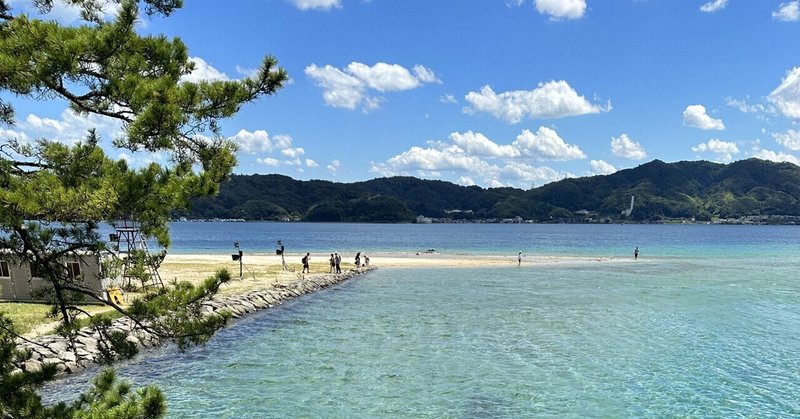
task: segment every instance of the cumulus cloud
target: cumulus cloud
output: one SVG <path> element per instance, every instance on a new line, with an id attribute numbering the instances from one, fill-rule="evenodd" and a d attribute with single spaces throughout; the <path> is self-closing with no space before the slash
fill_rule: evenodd
<path id="1" fill-rule="evenodd" d="M 772 13 L 772 17 L 777 20 L 782 21 L 791 22 L 800 20 L 800 0 L 795 0 L 779 4 L 778 10 Z"/>
<path id="2" fill-rule="evenodd" d="M 281 154 L 289 158 L 296 159 L 303 155 L 305 151 L 302 147 L 298 147 L 296 148 L 288 148 L 281 150 Z"/>
<path id="3" fill-rule="evenodd" d="M 196 83 L 202 81 L 225 81 L 230 80 L 230 77 L 215 68 L 203 59 L 199 57 L 190 57 L 190 61 L 194 63 L 194 70 L 190 73 L 182 76 L 181 81 Z"/>
<path id="4" fill-rule="evenodd" d="M 110 140 L 122 136 L 122 126 L 119 121 L 95 114 L 83 115 L 77 114 L 66 108 L 61 114 L 59 119 L 38 116 L 34 114 L 30 114 L 16 125 L 23 137 L 32 138 L 42 138 L 67 144 L 73 144 L 86 138 L 89 129 L 95 129 L 100 136 Z"/>
<path id="5" fill-rule="evenodd" d="M 269 152 L 275 150 L 281 150 L 290 147 L 292 143 L 292 138 L 287 135 L 277 135 L 271 138 L 266 130 L 257 130 L 252 132 L 242 129 L 236 134 L 228 139 L 235 143 L 241 151 L 250 154 L 255 154 L 261 152 Z"/>
<path id="6" fill-rule="evenodd" d="M 341 8 L 341 0 L 288 0 L 296 7 L 301 10 L 329 10 L 333 8 Z"/>
<path id="7" fill-rule="evenodd" d="M 458 184 L 464 186 L 472 186 L 476 185 L 476 184 L 472 178 L 468 176 L 460 176 L 456 182 Z"/>
<path id="8" fill-rule="evenodd" d="M 535 134 L 526 129 L 515 140 L 512 145 L 519 150 L 522 155 L 534 158 L 538 160 L 564 160 L 583 159 L 587 156 L 582 152 L 578 146 L 568 144 L 559 136 L 555 130 L 547 127 L 540 127 Z"/>
<path id="9" fill-rule="evenodd" d="M 341 165 L 340 161 L 338 160 L 332 160 L 330 164 L 326 166 L 326 169 L 330 172 L 334 174 L 337 173 Z"/>
<path id="10" fill-rule="evenodd" d="M 556 170 L 546 166 L 535 167 L 522 162 L 515 162 L 513 161 L 508 163 L 500 169 L 500 173 L 504 178 L 512 180 L 512 184 L 521 185 L 525 185 L 525 187 L 530 187 L 537 184 L 541 185 L 563 179 L 569 177 L 575 177 L 570 173 Z"/>
<path id="11" fill-rule="evenodd" d="M 800 119 L 800 67 L 795 67 L 788 72 L 779 86 L 766 97 L 784 116 L 794 119 Z"/>
<path id="12" fill-rule="evenodd" d="M 732 160 L 732 156 L 739 153 L 739 149 L 735 142 L 727 142 L 716 139 L 710 139 L 708 142 L 699 144 L 692 147 L 692 151 L 697 153 L 710 152 L 717 155 L 718 160 L 728 162 Z"/>
<path id="13" fill-rule="evenodd" d="M 590 160 L 590 166 L 589 175 L 606 175 L 611 174 L 616 172 L 618 170 L 614 166 L 602 160 Z"/>
<path id="14" fill-rule="evenodd" d="M 542 127 L 535 133 L 525 130 L 510 144 L 499 144 L 480 133 L 469 131 L 463 133 L 455 132 L 448 137 L 449 141 L 430 141 L 427 147 L 414 146 L 382 163 L 372 162 L 370 170 L 382 176 L 407 175 L 414 175 L 422 177 L 441 177 L 442 172 L 449 172 L 459 179 L 459 183 L 465 185 L 474 185 L 479 178 L 484 186 L 492 187 L 503 186 L 530 187 L 534 184 L 546 183 L 572 176 L 570 173 L 560 171 L 544 166 L 533 166 L 525 160 L 565 160 L 585 157 L 578 147 L 567 144 L 553 129 Z"/>
<path id="15" fill-rule="evenodd" d="M 497 93 L 488 85 L 482 87 L 479 92 L 470 92 L 464 97 L 471 106 L 463 108 L 466 113 L 485 112 L 510 123 L 518 123 L 525 117 L 533 119 L 556 118 L 598 113 L 611 110 L 610 104 L 600 105 L 589 102 L 584 96 L 580 96 L 565 80 L 540 83 L 536 89 L 529 91 L 520 90 Z"/>
<path id="16" fill-rule="evenodd" d="M 711 13 L 716 12 L 723 9 L 727 6 L 728 0 L 714 0 L 706 3 L 701 6 L 700 10 L 704 12 Z"/>
<path id="17" fill-rule="evenodd" d="M 707 114 L 706 109 L 703 105 L 688 105 L 683 113 L 683 123 L 685 126 L 697 128 L 704 130 L 724 130 L 725 126 L 722 120 L 712 118 Z"/>
<path id="18" fill-rule="evenodd" d="M 631 139 L 627 134 L 623 133 L 618 137 L 612 137 L 611 146 L 612 153 L 616 156 L 634 160 L 641 160 L 646 159 L 647 155 L 643 147 L 637 142 Z"/>
<path id="19" fill-rule="evenodd" d="M 587 5 L 585 0 L 534 0 L 535 6 L 538 12 L 550 16 L 551 20 L 572 19 L 578 19 L 584 16 Z"/>
<path id="20" fill-rule="evenodd" d="M 380 106 L 382 98 L 369 96 L 368 91 L 373 90 L 381 93 L 414 89 L 426 83 L 441 83 L 432 70 L 420 65 L 414 66 L 413 72 L 400 65 L 380 62 L 372 66 L 356 62 L 352 62 L 342 70 L 329 65 L 322 67 L 311 64 L 305 68 L 305 74 L 313 80 L 323 91 L 323 100 L 330 106 L 339 108 L 354 109 L 360 106 L 365 111 L 376 109 Z"/>
<path id="21" fill-rule="evenodd" d="M 280 165 L 280 161 L 276 159 L 269 157 L 265 157 L 267 158 L 258 158 L 256 159 L 259 164 L 262 164 L 267 166 L 276 167 Z"/>
<path id="22" fill-rule="evenodd" d="M 769 150 L 761 149 L 753 152 L 752 156 L 763 160 L 767 160 L 777 162 L 787 162 L 792 163 L 796 165 L 800 165 L 800 159 L 793 155 L 781 152 L 777 152 Z"/>
<path id="23" fill-rule="evenodd" d="M 800 132 L 794 129 L 790 129 L 785 132 L 772 134 L 773 138 L 780 144 L 786 148 L 793 151 L 800 151 Z"/>
<path id="24" fill-rule="evenodd" d="M 485 135 L 469 131 L 463 134 L 456 132 L 450 134 L 450 140 L 461 148 L 468 154 L 480 156 L 501 157 L 517 157 L 521 155 L 521 151 L 512 145 L 500 145 L 488 139 Z"/>

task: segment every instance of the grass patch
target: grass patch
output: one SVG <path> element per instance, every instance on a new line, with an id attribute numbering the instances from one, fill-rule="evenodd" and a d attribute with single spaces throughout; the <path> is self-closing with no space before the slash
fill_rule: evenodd
<path id="1" fill-rule="evenodd" d="M 55 321 L 54 318 L 48 317 L 51 307 L 46 304 L 22 303 L 0 303 L 0 312 L 4 313 L 7 317 L 13 321 L 15 331 L 19 334 L 24 334 L 28 333 L 40 325 Z"/>
<path id="2" fill-rule="evenodd" d="M 22 303 L 10 302 L 8 303 L 0 303 L 0 312 L 3 312 L 14 324 L 15 332 L 21 335 L 25 335 L 37 330 L 37 335 L 53 334 L 58 324 L 57 318 L 49 316 L 51 309 L 50 304 Z M 113 319 L 121 317 L 121 314 L 112 308 L 101 305 L 78 306 L 93 315 L 100 313 L 106 313 Z M 89 325 L 88 318 L 82 317 L 78 319 L 78 326 L 84 327 Z"/>

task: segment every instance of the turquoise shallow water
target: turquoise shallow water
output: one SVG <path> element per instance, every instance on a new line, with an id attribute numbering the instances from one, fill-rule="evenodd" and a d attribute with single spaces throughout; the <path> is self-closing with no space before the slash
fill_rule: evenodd
<path id="1" fill-rule="evenodd" d="M 800 415 L 800 287 L 797 280 L 798 250 L 788 229 L 743 229 L 738 241 L 730 239 L 719 245 L 703 244 L 704 237 L 686 237 L 687 248 L 662 257 L 646 251 L 673 246 L 660 237 L 645 237 L 644 260 L 543 266 L 533 264 L 487 269 L 383 269 L 242 320 L 219 333 L 207 346 L 180 353 L 169 347 L 119 367 L 119 374 L 138 384 L 157 383 L 167 395 L 171 417 L 410 417 L 451 418 L 499 417 L 790 417 Z M 89 374 L 60 381 L 45 393 L 65 395 L 84 387 Z"/>

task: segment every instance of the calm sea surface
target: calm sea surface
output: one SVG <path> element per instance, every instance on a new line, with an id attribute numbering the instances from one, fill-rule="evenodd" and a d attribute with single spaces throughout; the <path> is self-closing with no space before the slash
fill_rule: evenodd
<path id="1" fill-rule="evenodd" d="M 800 241 L 800 227 L 762 226 L 602 225 L 409 225 L 254 223 L 176 223 L 172 225 L 173 252 L 229 253 L 238 239 L 244 251 L 272 252 L 279 237 L 290 251 L 330 252 L 334 251 L 407 252 L 431 248 L 450 254 L 540 254 L 631 258 L 633 246 L 641 247 L 640 261 L 545 265 L 528 264 L 497 268 L 381 269 L 334 287 L 247 317 L 220 332 L 208 345 L 182 353 L 168 346 L 117 368 L 120 375 L 138 385 L 156 383 L 167 395 L 170 417 L 331 417 L 352 418 L 393 417 L 467 418 L 522 417 L 800 417 Z M 44 391 L 50 399 L 82 391 L 91 374 L 62 379 Z"/>

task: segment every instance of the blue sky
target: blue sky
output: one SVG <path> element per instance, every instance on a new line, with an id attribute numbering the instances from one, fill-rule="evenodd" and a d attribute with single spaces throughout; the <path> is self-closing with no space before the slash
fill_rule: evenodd
<path id="1" fill-rule="evenodd" d="M 291 82 L 276 95 L 245 106 L 239 115 L 223 123 L 223 134 L 240 144 L 238 174 L 278 173 L 297 178 L 354 182 L 383 176 L 406 175 L 485 187 L 512 186 L 527 189 L 563 178 L 610 173 L 656 159 L 667 161 L 700 160 L 727 162 L 754 157 L 800 164 L 800 1 L 760 0 L 474 0 L 239 0 L 222 2 L 190 1 L 170 18 L 150 17 L 139 24 L 139 32 L 181 37 L 198 67 L 188 80 L 244 77 L 269 53 L 290 73 Z M 76 138 L 95 125 L 109 142 L 120 128 L 98 118 L 82 119 L 68 113 L 65 102 L 16 103 L 18 124 L 5 130 L 20 138 Z M 110 154 L 139 163 L 162 157 L 112 150 Z M 60 5 L 51 16 L 67 23 L 76 15 Z"/>

